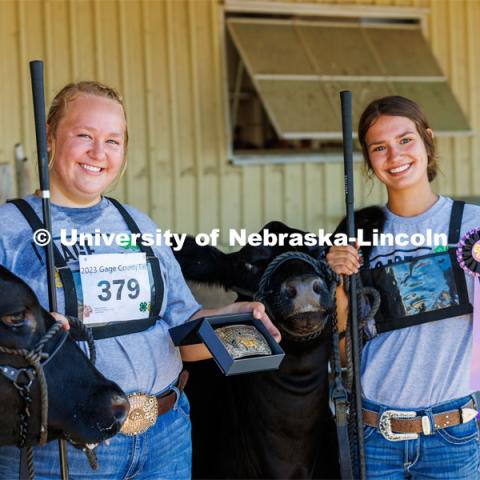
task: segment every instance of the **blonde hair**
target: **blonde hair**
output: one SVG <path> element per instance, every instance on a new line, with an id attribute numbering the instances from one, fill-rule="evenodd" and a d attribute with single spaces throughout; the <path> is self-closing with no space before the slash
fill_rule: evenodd
<path id="1" fill-rule="evenodd" d="M 79 81 L 81 82 L 71 83 L 66 85 L 57 93 L 52 102 L 47 117 L 47 124 L 49 136 L 55 138 L 58 126 L 62 118 L 64 117 L 68 107 L 68 104 L 81 95 L 91 95 L 110 99 L 120 104 L 122 107 L 125 119 L 124 159 L 121 171 L 117 180 L 122 176 L 125 170 L 127 161 L 128 134 L 127 119 L 126 112 L 122 96 L 115 89 L 96 81 Z M 55 154 L 54 142 L 49 153 L 49 167 L 53 165 Z"/>

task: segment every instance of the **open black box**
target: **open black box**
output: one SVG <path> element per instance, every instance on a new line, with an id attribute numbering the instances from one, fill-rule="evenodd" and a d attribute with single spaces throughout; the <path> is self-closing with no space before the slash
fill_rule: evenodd
<path id="1" fill-rule="evenodd" d="M 176 327 L 170 328 L 169 332 L 173 341 L 176 346 L 194 344 L 204 342 L 219 367 L 226 376 L 239 374 L 278 369 L 281 362 L 285 356 L 284 352 L 260 320 L 255 319 L 251 313 L 242 313 L 240 314 L 234 314 L 218 315 L 203 317 Z M 230 325 L 236 324 L 253 325 L 265 338 L 272 352 L 271 355 L 240 358 L 236 359 L 232 358 L 215 332 L 215 327 Z"/>

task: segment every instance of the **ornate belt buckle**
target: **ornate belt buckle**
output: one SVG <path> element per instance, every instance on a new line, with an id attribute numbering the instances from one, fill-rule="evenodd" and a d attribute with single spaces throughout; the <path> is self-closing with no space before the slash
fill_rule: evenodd
<path id="1" fill-rule="evenodd" d="M 143 433 L 155 424 L 158 414 L 158 406 L 156 396 L 139 393 L 132 393 L 127 396 L 130 403 L 130 409 L 128 417 L 121 429 L 120 432 L 126 435 L 132 436 Z"/>
<path id="2" fill-rule="evenodd" d="M 215 332 L 232 358 L 236 359 L 249 356 L 262 355 L 271 355 L 272 353 L 267 341 L 261 333 L 257 330 L 255 326 L 239 324 L 237 325 L 232 325 L 216 328 Z"/>
<path id="3" fill-rule="evenodd" d="M 383 412 L 379 420 L 378 428 L 380 432 L 387 440 L 392 441 L 415 440 L 420 436 L 416 433 L 397 433 L 392 431 L 391 420 L 394 419 L 413 418 L 417 416 L 416 411 L 405 411 L 387 410 Z"/>

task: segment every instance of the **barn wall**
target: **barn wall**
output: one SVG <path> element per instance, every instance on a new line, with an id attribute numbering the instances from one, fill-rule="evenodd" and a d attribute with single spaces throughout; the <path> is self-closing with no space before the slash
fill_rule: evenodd
<path id="1" fill-rule="evenodd" d="M 341 164 L 311 164 L 238 167 L 228 164 L 223 60 L 222 5 L 215 0 L 1 0 L 0 8 L 0 163 L 13 163 L 13 144 L 22 141 L 34 172 L 35 146 L 28 67 L 28 59 L 43 58 L 46 62 L 46 101 L 67 81 L 93 78 L 118 87 L 125 97 L 130 129 L 129 168 L 113 194 L 149 213 L 161 227 L 193 233 L 219 227 L 225 235 L 228 228 L 246 228 L 254 232 L 270 219 L 282 220 L 296 227 L 308 229 L 331 228 L 343 212 L 343 174 Z M 362 0 L 343 2 L 339 0 L 327 3 L 427 7 L 431 12 L 426 25 L 428 40 L 474 130 L 478 130 L 480 123 L 480 2 L 473 0 Z M 443 173 L 436 183 L 440 192 L 453 195 L 480 195 L 480 138 L 477 134 L 471 138 L 438 139 L 440 162 Z M 383 187 L 362 177 L 357 164 L 356 197 L 358 206 L 384 201 Z"/>

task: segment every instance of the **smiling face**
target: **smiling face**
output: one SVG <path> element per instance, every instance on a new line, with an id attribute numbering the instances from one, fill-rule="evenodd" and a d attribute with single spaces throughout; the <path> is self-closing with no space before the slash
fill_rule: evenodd
<path id="1" fill-rule="evenodd" d="M 123 108 L 119 103 L 111 99 L 87 94 L 80 94 L 69 102 L 55 132 L 55 136 L 49 134 L 49 150 L 54 152 L 53 164 L 50 171 L 52 201 L 57 204 L 70 207 L 87 207 L 98 203 L 102 194 L 114 181 L 120 173 L 124 161 L 126 124 Z"/>
<path id="2" fill-rule="evenodd" d="M 398 116 L 380 115 L 369 128 L 365 137 L 368 154 L 371 166 L 376 176 L 387 188 L 390 193 L 402 190 L 415 190 L 419 188 L 429 188 L 429 183 L 427 170 L 428 158 L 426 147 L 413 121 L 406 117 Z M 427 129 L 428 133 L 432 135 L 431 129 Z"/>

